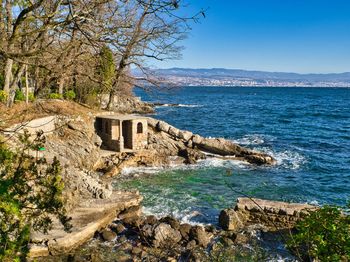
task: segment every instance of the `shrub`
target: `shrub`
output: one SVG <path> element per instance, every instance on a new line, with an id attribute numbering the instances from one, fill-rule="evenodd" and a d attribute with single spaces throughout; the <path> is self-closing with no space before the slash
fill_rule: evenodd
<path id="1" fill-rule="evenodd" d="M 297 232 L 292 236 L 288 244 L 289 248 L 299 255 L 310 261 L 313 259 L 320 261 L 348 261 L 350 258 L 350 216 L 344 215 L 340 207 L 334 206 L 324 206 L 318 210 L 309 214 L 305 219 L 297 223 L 296 228 Z"/>
<path id="2" fill-rule="evenodd" d="M 28 93 L 28 100 L 32 102 L 36 99 L 35 98 L 34 93 Z"/>
<path id="3" fill-rule="evenodd" d="M 4 77 L 0 72 L 0 88 L 3 88 L 4 84 Z"/>
<path id="4" fill-rule="evenodd" d="M 31 150 L 38 151 L 44 146 L 45 139 L 40 132 L 32 142 L 29 135 L 26 131 L 20 138 L 21 146 L 20 150 L 13 152 L 7 148 L 0 139 L 0 261 L 25 261 L 29 243 L 31 230 L 40 231 L 46 233 L 52 227 L 52 218 L 57 217 L 64 227 L 68 232 L 71 226 L 64 207 L 62 194 L 64 186 L 61 175 L 61 167 L 59 162 L 55 157 L 52 162 L 47 162 L 45 158 L 36 158 L 26 153 Z"/>
<path id="5" fill-rule="evenodd" d="M 52 93 L 50 94 L 49 95 L 49 99 L 62 99 L 63 98 L 61 94 L 56 93 Z"/>
<path id="6" fill-rule="evenodd" d="M 76 93 L 72 90 L 70 90 L 66 92 L 65 93 L 64 95 L 65 99 L 70 100 L 74 100 L 76 97 Z"/>
<path id="7" fill-rule="evenodd" d="M 15 93 L 15 101 L 25 101 L 26 99 L 26 98 L 23 92 L 19 89 L 17 89 Z"/>
<path id="8" fill-rule="evenodd" d="M 8 94 L 3 90 L 0 90 L 0 102 L 6 102 L 8 98 Z"/>

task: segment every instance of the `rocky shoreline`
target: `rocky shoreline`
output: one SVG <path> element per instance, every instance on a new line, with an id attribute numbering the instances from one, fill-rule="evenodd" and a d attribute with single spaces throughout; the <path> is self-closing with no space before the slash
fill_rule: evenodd
<path id="1" fill-rule="evenodd" d="M 240 200 L 235 208 L 222 211 L 219 226 L 203 226 L 183 224 L 171 217 L 159 218 L 141 215 L 140 199 L 126 204 L 119 203 L 111 186 L 112 177 L 118 177 L 125 167 L 168 167 L 174 164 L 194 164 L 200 160 L 208 158 L 221 158 L 242 161 L 255 165 L 273 165 L 277 162 L 271 156 L 242 147 L 228 140 L 205 138 L 188 131 L 180 130 L 162 121 L 148 117 L 148 131 L 147 146 L 138 152 L 122 153 L 101 150 L 102 141 L 96 134 L 94 128 L 94 112 L 72 117 L 54 116 L 33 120 L 23 126 L 31 126 L 31 132 L 35 133 L 39 129 L 46 129 L 47 137 L 43 156 L 49 160 L 57 157 L 62 166 L 62 175 L 66 186 L 64 192 L 68 213 L 77 218 L 75 241 L 66 243 L 65 239 L 74 235 L 65 235 L 60 231 L 52 232 L 46 237 L 38 237 L 33 231 L 31 257 L 38 257 L 39 261 L 61 259 L 65 262 L 70 255 L 78 261 L 82 251 L 107 242 L 112 249 L 114 255 L 121 252 L 125 259 L 116 261 L 140 261 L 145 257 L 150 261 L 159 261 L 161 257 L 170 261 L 205 261 L 222 248 L 233 247 L 230 252 L 236 252 L 237 246 L 242 246 L 252 241 L 251 232 L 257 230 L 274 231 L 267 224 L 271 221 L 280 228 L 291 227 L 302 215 L 295 206 L 285 209 L 284 204 L 276 203 L 260 203 L 264 211 L 261 215 L 256 207 L 245 204 Z M 97 203 L 96 210 L 100 207 L 101 223 L 95 223 L 93 214 L 83 219 L 80 215 L 83 203 Z M 91 250 L 88 261 L 102 261 L 93 257 L 102 255 L 101 251 L 97 252 Z M 85 246 L 80 246 L 93 236 L 96 229 L 95 237 Z M 33 121 L 37 124 L 38 128 L 32 125 Z M 11 134 L 11 128 L 6 130 Z M 123 196 L 118 199 L 123 202 Z"/>
<path id="2" fill-rule="evenodd" d="M 266 254 L 263 249 L 257 246 L 252 251 L 250 247 L 258 244 L 268 238 L 281 242 L 281 236 L 287 238 L 289 230 L 293 228 L 294 224 L 310 211 L 315 209 L 314 206 L 299 204 L 290 204 L 283 202 L 244 198 L 240 198 L 234 208 L 223 210 L 220 215 L 218 226 L 210 225 L 205 226 L 182 223 L 174 218 L 169 216 L 157 219 L 154 215 L 143 216 L 141 206 L 134 206 L 120 213 L 116 219 L 105 228 L 96 233 L 93 239 L 77 250 L 73 250 L 65 255 L 41 258 L 37 261 L 65 261 L 69 258 L 73 261 L 192 261 L 215 261 L 219 258 L 224 259 L 223 254 L 229 258 L 234 255 L 240 254 L 242 258 L 249 259 L 260 257 L 261 259 L 273 258 L 273 254 Z M 266 219 L 262 219 L 265 215 Z"/>

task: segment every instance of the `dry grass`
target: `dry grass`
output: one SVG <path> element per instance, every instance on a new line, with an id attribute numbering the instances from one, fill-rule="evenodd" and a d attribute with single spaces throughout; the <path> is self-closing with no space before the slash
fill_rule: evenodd
<path id="1" fill-rule="evenodd" d="M 4 127 L 8 127 L 18 123 L 23 123 L 34 119 L 52 115 L 77 116 L 83 117 L 100 112 L 99 110 L 93 109 L 87 106 L 78 104 L 74 102 L 61 100 L 39 100 L 32 103 L 27 104 L 23 102 L 16 103 L 13 107 L 9 108 L 0 103 L 0 126 L 4 128 Z"/>

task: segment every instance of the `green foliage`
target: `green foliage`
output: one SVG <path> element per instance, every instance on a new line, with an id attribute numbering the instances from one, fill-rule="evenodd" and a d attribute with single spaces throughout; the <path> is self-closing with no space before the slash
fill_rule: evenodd
<path id="1" fill-rule="evenodd" d="M 100 51 L 100 55 L 99 62 L 97 69 L 97 73 L 100 79 L 101 85 L 101 90 L 102 92 L 106 91 L 110 91 L 112 88 L 115 75 L 116 66 L 115 65 L 113 54 L 110 48 L 106 46 L 103 46 Z"/>
<path id="2" fill-rule="evenodd" d="M 8 95 L 4 90 L 0 90 L 0 102 L 2 102 L 2 103 L 7 101 L 8 97 Z"/>
<path id="3" fill-rule="evenodd" d="M 47 163 L 46 159 L 35 156 L 43 145 L 46 139 L 40 133 L 32 142 L 27 132 L 20 136 L 21 147 L 15 152 L 9 150 L 0 140 L 0 261 L 9 261 L 24 260 L 28 251 L 29 234 L 31 230 L 40 231 L 46 233 L 50 230 L 53 216 L 57 217 L 64 226 L 66 230 L 70 229 L 69 219 L 66 215 L 66 212 L 63 204 L 62 191 L 64 187 L 60 174 L 61 170 L 60 164 L 56 158 L 51 163 Z"/>
<path id="4" fill-rule="evenodd" d="M 50 94 L 49 95 L 49 99 L 63 99 L 63 96 L 61 94 L 57 93 L 52 93 Z"/>
<path id="5" fill-rule="evenodd" d="M 4 84 L 4 77 L 1 73 L 0 75 L 0 88 L 3 88 Z"/>
<path id="6" fill-rule="evenodd" d="M 32 102 L 36 99 L 35 98 L 34 93 L 28 93 L 28 100 Z"/>
<path id="7" fill-rule="evenodd" d="M 64 98 L 68 100 L 74 100 L 76 97 L 76 92 L 75 94 L 74 90 L 68 90 L 70 91 L 66 91 L 64 94 Z"/>
<path id="8" fill-rule="evenodd" d="M 26 99 L 26 98 L 23 92 L 19 89 L 17 89 L 15 93 L 15 101 L 25 101 Z"/>
<path id="9" fill-rule="evenodd" d="M 309 214 L 305 219 L 297 223 L 296 227 L 297 233 L 292 236 L 288 244 L 289 248 L 301 256 L 308 260 L 315 259 L 319 261 L 348 261 L 350 258 L 350 217 L 343 214 L 341 208 L 334 206 L 324 206 L 318 210 Z"/>

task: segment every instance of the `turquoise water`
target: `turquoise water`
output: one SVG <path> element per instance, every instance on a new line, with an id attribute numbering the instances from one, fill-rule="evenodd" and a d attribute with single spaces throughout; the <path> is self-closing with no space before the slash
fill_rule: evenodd
<path id="1" fill-rule="evenodd" d="M 276 167 L 258 167 L 235 161 L 224 161 L 216 159 L 203 161 L 194 166 L 182 166 L 167 170 L 134 170 L 134 172 L 149 172 L 149 176 L 140 179 L 136 178 L 117 183 L 118 187 L 139 189 L 144 196 L 144 203 L 146 212 L 162 215 L 171 214 L 185 221 L 207 223 L 216 223 L 220 209 L 234 205 L 237 196 L 248 195 L 267 199 L 319 204 L 335 204 L 344 205 L 350 197 L 350 89 L 332 88 L 266 88 L 244 87 L 188 87 L 166 93 L 147 94 L 137 90 L 137 94 L 147 101 L 180 104 L 176 107 L 161 106 L 157 108 L 156 118 L 162 119 L 179 128 L 189 130 L 207 137 L 223 137 L 234 141 L 244 146 L 272 154 L 279 161 Z"/>

